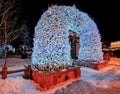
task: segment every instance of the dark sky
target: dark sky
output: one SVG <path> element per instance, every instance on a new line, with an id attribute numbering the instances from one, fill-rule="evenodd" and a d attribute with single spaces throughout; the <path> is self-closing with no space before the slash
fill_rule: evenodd
<path id="1" fill-rule="evenodd" d="M 29 25 L 31 29 L 34 33 L 34 28 L 37 22 L 44 11 L 47 10 L 48 6 L 52 4 L 63 5 L 76 5 L 76 9 L 77 8 L 82 11 L 86 13 L 93 19 L 94 19 L 95 23 L 96 23 L 102 38 L 102 41 L 113 41 L 120 40 L 120 33 L 119 35 L 120 29 L 118 28 L 120 28 L 119 24 L 120 20 L 120 16 L 119 14 L 120 10 L 120 6 L 118 2 L 118 0 L 87 0 L 23 0 L 25 3 L 24 11 L 26 16 L 29 16 Z"/>

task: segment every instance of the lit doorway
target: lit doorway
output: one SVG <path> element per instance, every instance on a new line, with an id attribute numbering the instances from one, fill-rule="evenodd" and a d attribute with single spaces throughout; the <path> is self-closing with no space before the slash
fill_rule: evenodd
<path id="1" fill-rule="evenodd" d="M 74 32 L 70 31 L 69 30 L 70 33 L 69 40 L 71 48 L 70 52 L 72 60 L 73 59 L 78 59 L 79 52 L 80 46 L 80 39 L 78 38 L 80 38 L 78 34 Z"/>

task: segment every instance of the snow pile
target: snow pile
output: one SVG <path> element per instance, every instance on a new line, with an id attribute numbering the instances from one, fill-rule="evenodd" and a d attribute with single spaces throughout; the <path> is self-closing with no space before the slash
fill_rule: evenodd
<path id="1" fill-rule="evenodd" d="M 37 94 L 41 92 L 35 88 L 37 87 L 30 81 L 32 80 L 25 80 L 21 77 L 18 77 L 14 79 L 12 78 L 8 78 L 4 80 L 0 80 L 0 94 Z"/>

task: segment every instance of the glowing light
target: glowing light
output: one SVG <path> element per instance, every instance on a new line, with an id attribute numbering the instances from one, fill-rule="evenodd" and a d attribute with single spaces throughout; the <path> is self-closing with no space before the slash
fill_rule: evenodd
<path id="1" fill-rule="evenodd" d="M 114 41 L 116 42 L 111 42 L 110 47 L 111 48 L 115 48 L 120 47 L 120 41 Z"/>
<path id="2" fill-rule="evenodd" d="M 72 64 L 70 60 L 71 56 L 70 55 L 70 50 L 69 37 L 68 39 L 69 34 L 69 30 L 71 30 L 75 32 L 80 35 L 80 47 L 81 45 L 79 52 L 79 60 L 98 60 L 98 61 L 103 59 L 103 56 L 101 48 L 100 36 L 96 25 L 87 14 L 80 11 L 74 7 L 68 6 L 51 6 L 53 7 L 49 7 L 47 11 L 43 13 L 35 28 L 34 45 L 32 56 L 32 63 L 33 65 L 38 64 L 36 65 L 44 67 L 48 66 L 52 68 L 52 67 L 57 66 L 62 66 L 67 64 L 70 65 Z"/>

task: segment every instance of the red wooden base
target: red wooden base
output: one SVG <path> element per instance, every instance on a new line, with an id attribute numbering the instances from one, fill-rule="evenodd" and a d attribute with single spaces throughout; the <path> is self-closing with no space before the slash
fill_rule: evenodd
<path id="1" fill-rule="evenodd" d="M 34 81 L 40 85 L 40 88 L 43 92 L 43 90 L 47 90 L 53 88 L 57 86 L 62 85 L 68 82 L 71 82 L 79 78 L 80 76 L 80 72 L 81 74 L 80 68 L 71 68 L 73 69 L 69 69 L 65 71 L 57 71 L 53 73 L 41 73 L 43 72 L 33 70 L 32 73 L 32 77 Z"/>
<path id="2" fill-rule="evenodd" d="M 90 63 L 90 68 L 97 69 L 95 70 L 100 70 L 107 66 L 108 64 L 108 62 L 104 62 L 102 63 Z"/>

